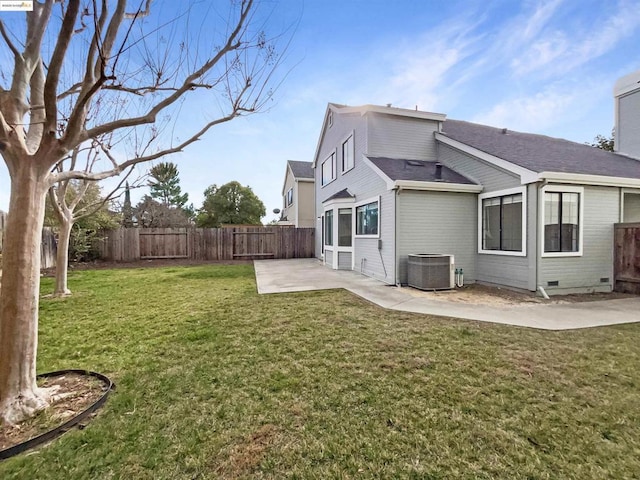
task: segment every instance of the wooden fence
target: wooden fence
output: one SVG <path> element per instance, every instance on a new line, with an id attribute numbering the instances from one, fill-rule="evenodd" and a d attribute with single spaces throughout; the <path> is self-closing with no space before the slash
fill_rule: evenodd
<path id="1" fill-rule="evenodd" d="M 41 267 L 42 269 L 55 267 L 56 263 L 57 242 L 53 230 L 49 227 L 44 227 L 42 232 L 41 255 Z M 6 213 L 1 211 L 0 212 L 0 254 L 2 253 L 3 247 L 3 243 L 6 221 Z"/>
<path id="2" fill-rule="evenodd" d="M 615 284 L 614 289 L 620 292 L 640 294 L 640 223 L 623 223 L 619 224 L 615 224 L 614 231 L 615 260 L 614 267 Z"/>
<path id="3" fill-rule="evenodd" d="M 161 228 L 147 229 L 137 228 L 121 229 L 105 232 L 96 246 L 102 259 L 117 262 L 127 262 L 145 259 L 154 259 L 181 258 L 195 260 L 283 259 L 290 258 L 309 258 L 314 256 L 314 236 L 315 232 L 313 228 L 301 228 L 270 226 L 268 227 L 229 227 L 214 229 L 184 228 Z"/>

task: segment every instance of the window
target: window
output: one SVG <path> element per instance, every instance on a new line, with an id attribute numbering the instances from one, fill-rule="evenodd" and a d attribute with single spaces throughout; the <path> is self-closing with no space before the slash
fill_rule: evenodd
<path id="1" fill-rule="evenodd" d="M 336 178 L 335 173 L 335 160 L 336 154 L 332 153 L 322 164 L 322 186 L 326 185 L 332 181 Z"/>
<path id="2" fill-rule="evenodd" d="M 482 250 L 492 250 L 522 252 L 523 247 L 523 213 L 522 194 L 518 194 L 482 199 Z"/>
<path id="3" fill-rule="evenodd" d="M 356 207 L 356 235 L 368 235 L 377 236 L 379 229 L 379 202 L 376 201 Z"/>
<path id="4" fill-rule="evenodd" d="M 338 246 L 344 247 L 348 247 L 352 246 L 352 209 L 350 208 L 338 209 Z"/>
<path id="5" fill-rule="evenodd" d="M 289 206 L 293 204 L 293 188 L 291 188 L 287 191 L 286 200 L 286 205 Z"/>
<path id="6" fill-rule="evenodd" d="M 342 171 L 343 173 L 353 168 L 354 166 L 354 138 L 353 133 L 342 145 Z"/>
<path id="7" fill-rule="evenodd" d="M 580 252 L 580 192 L 558 191 L 546 191 L 544 194 L 544 252 Z"/>
<path id="8" fill-rule="evenodd" d="M 325 245 L 329 246 L 333 246 L 333 210 L 329 210 L 325 212 Z"/>

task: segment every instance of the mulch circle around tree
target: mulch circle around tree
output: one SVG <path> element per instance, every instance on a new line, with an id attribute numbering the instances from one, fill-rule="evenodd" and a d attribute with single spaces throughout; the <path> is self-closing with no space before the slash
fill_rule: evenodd
<path id="1" fill-rule="evenodd" d="M 14 426 L 6 426 L 0 427 L 0 460 L 8 458 L 53 440 L 75 426 L 83 428 L 91 417 L 105 402 L 109 394 L 116 387 L 108 377 L 98 373 L 84 370 L 62 370 L 38 375 L 38 386 L 45 388 L 58 386 L 59 387 L 49 407 L 34 417 Z"/>

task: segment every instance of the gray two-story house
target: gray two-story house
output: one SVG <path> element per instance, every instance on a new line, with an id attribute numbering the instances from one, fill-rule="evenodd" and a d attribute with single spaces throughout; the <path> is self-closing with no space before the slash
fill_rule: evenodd
<path id="1" fill-rule="evenodd" d="M 315 183 L 316 254 L 329 268 L 354 270 L 391 284 L 406 284 L 408 255 L 425 253 L 454 255 L 456 269 L 463 269 L 465 282 L 480 282 L 533 291 L 542 289 L 550 294 L 613 290 L 613 224 L 640 220 L 640 71 L 619 80 L 614 90 L 616 109 L 616 153 L 565 140 L 447 119 L 441 114 L 383 106 L 366 105 L 357 107 L 328 104 L 313 164 Z"/>

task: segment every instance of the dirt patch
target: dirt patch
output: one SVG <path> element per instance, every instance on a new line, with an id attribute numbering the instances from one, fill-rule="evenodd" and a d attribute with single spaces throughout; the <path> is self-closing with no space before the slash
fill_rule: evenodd
<path id="1" fill-rule="evenodd" d="M 99 399 L 105 392 L 106 385 L 96 377 L 74 373 L 68 373 L 60 376 L 38 379 L 38 387 L 48 388 L 58 386 L 58 389 L 49 407 L 34 417 L 14 426 L 0 426 L 0 450 L 6 449 L 42 434 L 64 423 L 85 410 Z"/>
<path id="2" fill-rule="evenodd" d="M 232 265 L 251 264 L 254 260 L 235 260 L 211 261 L 203 260 L 181 259 L 162 259 L 142 260 L 131 262 L 117 262 L 101 261 L 74 263 L 69 264 L 69 271 L 80 270 L 124 269 L 147 268 L 175 267 L 186 266 L 219 265 Z M 48 277 L 54 277 L 56 268 L 42 269 L 42 275 Z"/>
<path id="3" fill-rule="evenodd" d="M 280 431 L 274 424 L 264 424 L 256 431 L 241 440 L 238 444 L 234 445 L 223 461 L 216 469 L 216 473 L 224 478 L 237 478 L 251 473 L 257 468 L 265 457 L 268 449 L 278 442 L 280 437 Z"/>
<path id="4" fill-rule="evenodd" d="M 523 306 L 541 304 L 562 304 L 626 298 L 631 298 L 635 295 L 614 292 L 610 293 L 579 294 L 552 296 L 549 301 L 532 293 L 478 284 L 471 284 L 454 290 L 446 290 L 431 292 L 424 291 L 409 287 L 402 289 L 413 296 L 460 303 L 495 306 Z"/>

